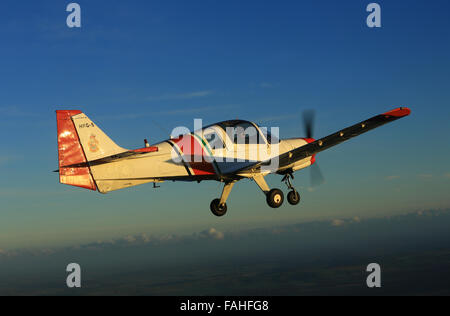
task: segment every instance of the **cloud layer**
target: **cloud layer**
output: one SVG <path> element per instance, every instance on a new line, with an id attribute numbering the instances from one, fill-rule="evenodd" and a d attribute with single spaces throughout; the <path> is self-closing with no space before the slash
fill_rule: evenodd
<path id="1" fill-rule="evenodd" d="M 430 218 L 447 214 L 450 215 L 450 210 L 421 210 L 412 213 L 390 217 L 381 217 L 378 219 L 362 219 L 358 217 L 343 219 L 338 218 L 326 221 L 317 221 L 258 229 L 228 232 L 223 232 L 213 227 L 187 235 L 168 234 L 164 235 L 154 235 L 147 233 L 142 233 L 134 235 L 126 235 L 120 238 L 107 240 L 99 240 L 91 243 L 62 248 L 56 249 L 20 249 L 14 250 L 0 249 L 0 258 L 15 257 L 22 255 L 47 255 L 63 251 L 70 252 L 78 250 L 95 251 L 99 251 L 109 249 L 119 249 L 149 245 L 150 246 L 157 246 L 182 245 L 186 243 L 191 244 L 195 242 L 206 242 L 210 243 L 219 242 L 226 240 L 233 242 L 237 242 L 243 238 L 254 235 L 277 236 L 288 234 L 293 234 L 310 229 L 315 232 L 317 227 L 317 229 L 326 229 L 326 227 L 346 228 L 353 227 L 350 225 L 365 225 L 370 222 L 385 220 L 391 221 L 395 219 L 400 222 L 408 219 L 426 217 Z"/>

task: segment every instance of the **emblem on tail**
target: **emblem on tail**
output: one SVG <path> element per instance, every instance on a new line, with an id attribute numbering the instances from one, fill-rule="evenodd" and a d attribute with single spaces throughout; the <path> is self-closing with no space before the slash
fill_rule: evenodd
<path id="1" fill-rule="evenodd" d="M 92 134 L 91 133 L 90 139 L 88 144 L 89 148 L 90 151 L 94 153 L 98 151 L 99 149 L 99 142 L 96 138 L 96 135 Z"/>

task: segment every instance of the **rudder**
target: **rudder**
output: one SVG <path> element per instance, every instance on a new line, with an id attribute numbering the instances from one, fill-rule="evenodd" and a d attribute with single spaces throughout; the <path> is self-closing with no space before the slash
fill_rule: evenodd
<path id="1" fill-rule="evenodd" d="M 95 191 L 98 190 L 89 168 L 86 157 L 83 150 L 76 130 L 72 120 L 72 116 L 81 114 L 83 112 L 76 110 L 60 110 L 56 111 L 57 119 L 58 152 L 60 183 L 79 187 Z"/>

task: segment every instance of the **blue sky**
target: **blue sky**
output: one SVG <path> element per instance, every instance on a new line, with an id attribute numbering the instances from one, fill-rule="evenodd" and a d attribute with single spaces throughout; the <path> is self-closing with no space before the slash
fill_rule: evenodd
<path id="1" fill-rule="evenodd" d="M 450 101 L 450 26 L 448 1 L 379 1 L 382 7 L 382 29 L 370 29 L 365 25 L 367 1 L 163 1 L 78 1 L 82 9 L 82 29 L 70 29 L 65 25 L 67 1 L 3 1 L 0 10 L 0 82 L 1 146 L 0 153 L 0 200 L 0 249 L 62 245 L 147 232 L 156 234 L 189 233 L 210 228 L 235 230 L 323 218 L 370 217 L 431 208 L 450 207 L 449 127 Z M 231 194 L 227 216 L 218 220 L 209 213 L 209 202 L 219 194 L 220 188 L 216 182 L 196 184 L 166 183 L 156 190 L 149 185 L 104 195 L 60 185 L 56 174 L 51 173 L 57 166 L 55 109 L 81 109 L 121 146 L 129 148 L 142 147 L 144 137 L 153 142 L 166 139 L 172 128 L 181 125 L 192 127 L 194 118 L 201 118 L 207 123 L 236 118 L 254 120 L 266 126 L 280 126 L 281 137 L 303 136 L 300 115 L 303 109 L 313 108 L 317 110 L 316 136 L 324 136 L 337 130 L 398 106 L 410 106 L 411 116 L 322 153 L 317 157 L 327 182 L 313 191 L 308 190 L 309 170 L 298 172 L 294 183 L 304 196 L 299 207 L 284 206 L 277 210 L 267 208 L 264 197 L 254 183 L 242 180 Z M 269 185 L 284 188 L 277 176 L 268 178 Z"/>

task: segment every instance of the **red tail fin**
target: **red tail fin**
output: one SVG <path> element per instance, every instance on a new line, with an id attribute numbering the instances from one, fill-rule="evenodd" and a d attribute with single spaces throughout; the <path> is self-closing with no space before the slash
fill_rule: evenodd
<path id="1" fill-rule="evenodd" d="M 58 146 L 59 160 L 59 166 L 60 182 L 66 184 L 96 191 L 97 188 L 88 166 L 85 154 L 80 143 L 78 135 L 71 118 L 74 115 L 80 114 L 83 112 L 76 110 L 71 110 L 67 111 L 56 111 L 57 117 Z"/>

